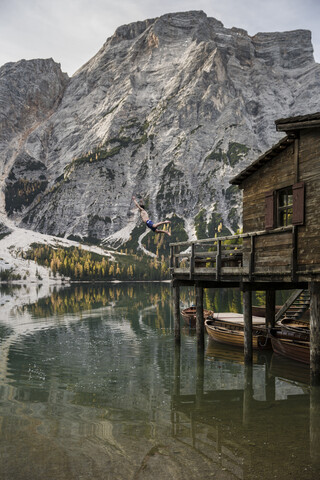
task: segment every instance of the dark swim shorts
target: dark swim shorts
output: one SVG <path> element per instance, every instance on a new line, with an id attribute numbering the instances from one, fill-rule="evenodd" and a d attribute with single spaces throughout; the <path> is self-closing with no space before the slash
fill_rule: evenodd
<path id="1" fill-rule="evenodd" d="M 147 228 L 148 226 L 151 230 L 155 232 L 157 228 L 155 227 L 154 226 L 153 222 L 151 220 L 147 220 L 146 222 Z"/>

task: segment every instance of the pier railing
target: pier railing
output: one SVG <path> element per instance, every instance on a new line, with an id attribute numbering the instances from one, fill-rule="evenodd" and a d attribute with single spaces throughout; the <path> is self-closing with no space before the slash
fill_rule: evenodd
<path id="1" fill-rule="evenodd" d="M 215 281 L 238 279 L 244 277 L 250 281 L 257 277 L 270 281 L 278 276 L 290 276 L 291 281 L 295 279 L 297 267 L 297 250 L 296 229 L 295 225 L 271 230 L 259 231 L 229 236 L 174 243 L 170 244 L 170 270 L 173 278 L 183 278 L 192 280 L 196 277 L 206 277 L 210 280 Z"/>

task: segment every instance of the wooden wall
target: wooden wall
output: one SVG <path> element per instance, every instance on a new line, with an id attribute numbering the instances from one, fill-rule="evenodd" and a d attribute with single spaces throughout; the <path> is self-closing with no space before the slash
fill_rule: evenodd
<path id="1" fill-rule="evenodd" d="M 305 182 L 305 225 L 298 227 L 298 263 L 301 269 L 320 269 L 320 129 L 301 130 L 300 134 L 299 157 L 299 181 Z"/>
<path id="2" fill-rule="evenodd" d="M 305 223 L 297 227 L 298 231 L 298 248 L 297 262 L 299 271 L 309 271 L 313 269 L 320 271 L 320 128 L 300 130 L 299 148 L 298 153 L 299 158 L 298 171 L 296 169 L 294 150 L 294 142 L 243 181 L 243 233 L 265 230 L 265 197 L 268 192 L 286 187 L 302 181 L 305 185 Z M 292 242 L 291 235 L 287 234 L 283 236 L 273 235 L 257 239 L 255 264 L 258 271 L 279 266 L 279 270 L 290 267 Z"/>
<path id="3" fill-rule="evenodd" d="M 261 167 L 243 182 L 243 229 L 244 233 L 262 230 L 265 230 L 265 195 L 272 190 L 279 189 L 292 185 L 295 181 L 294 152 L 294 142 L 284 150 Z"/>

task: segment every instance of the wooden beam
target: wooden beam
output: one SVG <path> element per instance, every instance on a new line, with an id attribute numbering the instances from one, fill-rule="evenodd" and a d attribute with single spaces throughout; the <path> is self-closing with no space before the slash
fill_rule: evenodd
<path id="1" fill-rule="evenodd" d="M 277 322 L 281 317 L 301 294 L 302 293 L 304 289 L 298 289 L 294 291 L 280 309 L 277 313 L 275 317 L 275 321 Z"/>
<path id="2" fill-rule="evenodd" d="M 315 119 L 317 120 L 312 120 L 306 121 L 287 123 L 277 124 L 276 127 L 277 131 L 284 131 L 286 132 L 292 130 L 299 130 L 301 129 L 315 127 L 320 126 L 320 123 L 319 119 Z"/>

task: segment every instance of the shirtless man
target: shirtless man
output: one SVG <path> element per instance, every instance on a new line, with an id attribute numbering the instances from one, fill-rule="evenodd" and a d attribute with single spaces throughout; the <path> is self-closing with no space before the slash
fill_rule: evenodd
<path id="1" fill-rule="evenodd" d="M 163 233 L 169 235 L 167 236 L 171 236 L 171 232 L 164 230 L 159 230 L 158 227 L 165 224 L 169 224 L 172 223 L 168 220 L 162 222 L 154 223 L 150 220 L 148 214 L 144 208 L 144 205 L 137 202 L 135 197 L 133 196 L 132 198 L 135 204 L 140 211 L 141 219 L 142 217 L 143 222 L 145 222 L 148 228 L 150 228 L 153 232 L 158 233 Z"/>

